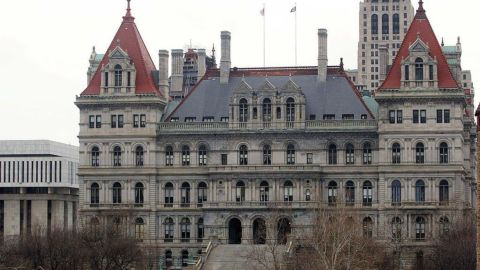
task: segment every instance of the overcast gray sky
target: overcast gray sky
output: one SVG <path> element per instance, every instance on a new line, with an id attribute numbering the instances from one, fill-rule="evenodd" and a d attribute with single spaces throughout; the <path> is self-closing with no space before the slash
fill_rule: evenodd
<path id="1" fill-rule="evenodd" d="M 126 0 L 16 0 L 2 2 L 0 21 L 0 118 L 1 122 L 0 139 L 48 139 L 77 145 L 79 111 L 74 104 L 75 96 L 81 93 L 86 86 L 86 75 L 89 55 L 94 44 L 101 54 L 107 49 L 125 13 Z M 213 42 L 220 51 L 220 31 L 229 30 L 232 34 L 232 65 L 240 67 L 263 66 L 262 19 L 260 12 L 264 2 L 266 6 L 266 21 L 267 43 L 266 66 L 294 66 L 294 15 L 288 12 L 294 6 L 295 0 L 174 0 L 132 0 L 132 11 L 144 40 L 154 61 L 158 62 L 158 49 L 186 48 L 191 41 L 194 46 L 211 48 Z M 358 33 L 359 0 L 297 0 L 298 30 L 298 65 L 316 65 L 317 53 L 317 41 L 316 28 L 327 28 L 329 32 L 329 64 L 336 65 L 343 56 L 346 68 L 356 68 Z M 475 86 L 480 86 L 480 54 L 477 48 L 480 41 L 478 33 L 480 2 L 472 0 L 424 0 L 428 16 L 438 38 L 444 37 L 446 45 L 455 44 L 457 36 L 461 36 L 463 48 L 462 68 L 472 70 Z M 480 99 L 480 93 L 476 98 L 475 105 Z M 418 1 L 414 0 L 415 9 Z"/>

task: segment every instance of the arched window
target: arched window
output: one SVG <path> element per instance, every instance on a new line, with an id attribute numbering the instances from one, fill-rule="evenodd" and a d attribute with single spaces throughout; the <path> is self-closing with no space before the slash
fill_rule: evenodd
<path id="1" fill-rule="evenodd" d="M 311 199 L 311 193 L 310 189 L 306 189 L 305 192 L 305 201 L 310 201 Z"/>
<path id="2" fill-rule="evenodd" d="M 169 267 L 173 266 L 173 262 L 172 251 L 170 250 L 166 250 L 165 253 L 165 266 L 166 266 L 168 270 L 169 268 Z"/>
<path id="3" fill-rule="evenodd" d="M 399 13 L 398 15 L 397 13 L 393 15 L 393 34 L 400 34 L 400 18 Z"/>
<path id="4" fill-rule="evenodd" d="M 268 182 L 264 181 L 262 181 L 260 185 L 260 201 L 264 202 L 269 201 L 269 186 Z"/>
<path id="5" fill-rule="evenodd" d="M 241 145 L 239 149 L 239 161 L 240 165 L 248 165 L 248 147 L 245 145 Z"/>
<path id="6" fill-rule="evenodd" d="M 165 149 L 165 165 L 168 166 L 173 166 L 173 162 L 174 158 L 173 150 L 172 146 L 167 146 Z"/>
<path id="7" fill-rule="evenodd" d="M 135 152 L 135 160 L 136 166 L 143 166 L 144 164 L 144 151 L 142 146 L 137 146 Z"/>
<path id="8" fill-rule="evenodd" d="M 450 229 L 450 223 L 448 217 L 444 216 L 442 216 L 439 221 L 440 225 L 440 233 L 445 234 L 443 233 L 448 233 L 448 232 Z"/>
<path id="9" fill-rule="evenodd" d="M 272 157 L 271 146 L 269 145 L 264 145 L 263 148 L 263 165 L 271 165 L 272 161 Z"/>
<path id="10" fill-rule="evenodd" d="M 174 234 L 174 222 L 172 218 L 167 218 L 165 221 L 164 225 L 165 229 L 165 233 L 164 240 L 166 242 L 173 242 Z"/>
<path id="11" fill-rule="evenodd" d="M 329 145 L 328 154 L 328 163 L 332 165 L 337 164 L 337 148 L 335 144 L 331 144 Z"/>
<path id="12" fill-rule="evenodd" d="M 98 147 L 96 146 L 94 146 L 91 151 L 91 166 L 96 167 L 98 167 L 100 164 L 99 158 L 100 152 Z"/>
<path id="13" fill-rule="evenodd" d="M 184 242 L 189 242 L 190 240 L 190 236 L 191 224 L 189 219 L 187 218 L 183 218 L 181 221 L 180 225 L 181 229 L 181 241 Z"/>
<path id="14" fill-rule="evenodd" d="M 447 205 L 449 201 L 449 184 L 447 180 L 442 180 L 441 182 L 440 180 L 439 191 L 439 196 L 440 204 L 443 205 Z"/>
<path id="15" fill-rule="evenodd" d="M 295 120 L 295 100 L 291 97 L 287 99 L 286 104 L 286 121 L 289 122 L 294 122 Z"/>
<path id="16" fill-rule="evenodd" d="M 135 204 L 143 204 L 144 202 L 144 186 L 143 184 L 139 182 L 140 183 L 136 183 L 135 188 Z"/>
<path id="17" fill-rule="evenodd" d="M 424 144 L 422 143 L 417 143 L 415 148 L 416 158 L 416 162 L 417 164 L 421 164 L 425 163 L 425 153 Z"/>
<path id="18" fill-rule="evenodd" d="M 208 191 L 207 188 L 207 184 L 204 182 L 202 182 L 198 184 L 198 202 L 199 206 L 203 206 L 201 205 L 205 202 L 207 202 L 207 195 Z"/>
<path id="19" fill-rule="evenodd" d="M 98 204 L 99 202 L 99 185 L 96 183 L 92 183 L 90 187 L 90 203 L 93 204 Z"/>
<path id="20" fill-rule="evenodd" d="M 206 166 L 207 164 L 207 149 L 205 145 L 201 145 L 199 148 L 198 155 L 199 162 L 199 166 Z"/>
<path id="21" fill-rule="evenodd" d="M 287 147 L 287 164 L 291 165 L 295 164 L 295 146 L 293 144 L 289 144 Z"/>
<path id="22" fill-rule="evenodd" d="M 365 181 L 363 184 L 363 206 L 371 206 L 372 204 L 373 199 L 372 188 L 372 183 L 369 181 Z"/>
<path id="23" fill-rule="evenodd" d="M 181 261 L 182 267 L 186 267 L 188 266 L 189 254 L 188 250 L 183 250 L 182 253 Z"/>
<path id="24" fill-rule="evenodd" d="M 173 184 L 169 182 L 165 184 L 165 199 L 164 204 L 165 202 L 165 207 L 173 207 L 174 197 L 174 189 Z"/>
<path id="25" fill-rule="evenodd" d="M 373 220 L 369 217 L 365 217 L 363 220 L 362 224 L 363 226 L 363 236 L 366 237 L 371 238 L 373 235 Z"/>
<path id="26" fill-rule="evenodd" d="M 190 150 L 189 146 L 185 145 L 182 148 L 182 166 L 189 166 L 190 164 Z"/>
<path id="27" fill-rule="evenodd" d="M 348 164 L 354 164 L 355 162 L 355 155 L 354 146 L 351 144 L 347 144 L 345 152 L 345 163 Z"/>
<path id="28" fill-rule="evenodd" d="M 122 85 L 122 69 L 121 65 L 116 64 L 114 68 L 114 78 L 115 92 L 120 92 L 120 88 Z"/>
<path id="29" fill-rule="evenodd" d="M 382 34 L 387 35 L 385 34 L 389 34 L 389 15 L 387 14 L 383 14 L 382 17 Z"/>
<path id="30" fill-rule="evenodd" d="M 121 159 L 122 151 L 120 146 L 115 146 L 113 152 L 113 166 L 121 166 Z"/>
<path id="31" fill-rule="evenodd" d="M 392 163 L 395 164 L 400 164 L 401 162 L 401 148 L 399 143 L 394 143 L 392 146 Z"/>
<path id="32" fill-rule="evenodd" d="M 425 202 L 425 184 L 423 180 L 417 180 L 415 184 L 415 199 L 417 203 L 421 203 Z"/>
<path id="33" fill-rule="evenodd" d="M 372 153 L 371 144 L 367 142 L 368 143 L 364 143 L 363 148 L 363 164 L 372 164 Z"/>
<path id="34" fill-rule="evenodd" d="M 329 206 L 334 206 L 336 205 L 337 197 L 337 183 L 334 181 L 330 181 L 328 185 L 328 202 Z"/>
<path id="35" fill-rule="evenodd" d="M 416 234 L 415 235 L 417 240 L 424 240 L 425 238 L 425 218 L 421 217 L 417 217 L 415 221 L 415 230 Z"/>
<path id="36" fill-rule="evenodd" d="M 238 181 L 236 184 L 236 200 L 237 202 L 241 202 L 245 201 L 245 185 L 243 181 Z"/>
<path id="37" fill-rule="evenodd" d="M 189 207 L 190 201 L 190 184 L 186 182 L 184 182 L 181 186 L 181 206 L 184 207 Z"/>
<path id="38" fill-rule="evenodd" d="M 143 239 L 144 237 L 144 229 L 145 225 L 144 224 L 144 220 L 141 218 L 137 218 L 135 221 L 135 238 L 138 239 Z"/>
<path id="39" fill-rule="evenodd" d="M 271 100 L 267 98 L 263 100 L 262 111 L 262 118 L 264 122 L 271 122 L 272 116 L 272 107 Z"/>
<path id="40" fill-rule="evenodd" d="M 424 79 L 424 68 L 423 59 L 421 58 L 417 58 L 415 61 L 415 80 L 418 81 L 423 81 Z"/>
<path id="41" fill-rule="evenodd" d="M 377 14 L 373 14 L 371 17 L 371 34 L 373 35 L 377 35 L 378 33 L 378 16 Z"/>
<path id="42" fill-rule="evenodd" d="M 293 201 L 293 183 L 290 181 L 286 181 L 284 184 L 284 201 L 289 202 Z"/>
<path id="43" fill-rule="evenodd" d="M 392 226 L 392 239 L 395 241 L 400 241 L 402 237 L 402 222 L 401 218 L 397 216 L 397 217 L 392 218 L 391 224 Z"/>
<path id="44" fill-rule="evenodd" d="M 199 218 L 198 220 L 197 227 L 197 242 L 202 242 L 204 237 L 204 222 L 203 218 Z"/>
<path id="45" fill-rule="evenodd" d="M 241 99 L 239 103 L 239 122 L 248 122 L 248 104 L 246 99 Z"/>
<path id="46" fill-rule="evenodd" d="M 114 204 L 120 204 L 122 201 L 122 187 L 120 183 L 116 182 L 113 184 L 112 195 L 112 200 Z"/>
<path id="47" fill-rule="evenodd" d="M 401 203 L 401 184 L 399 180 L 395 180 L 392 182 L 391 189 L 391 201 L 393 206 L 402 204 Z"/>
<path id="48" fill-rule="evenodd" d="M 345 202 L 347 206 L 353 206 L 355 202 L 355 186 L 353 182 L 354 181 L 347 181 L 345 185 Z"/>
<path id="49" fill-rule="evenodd" d="M 448 154 L 449 149 L 448 148 L 448 144 L 444 142 L 443 141 L 440 145 L 439 151 L 440 159 L 440 163 L 445 164 L 447 164 L 449 161 L 449 152 Z"/>

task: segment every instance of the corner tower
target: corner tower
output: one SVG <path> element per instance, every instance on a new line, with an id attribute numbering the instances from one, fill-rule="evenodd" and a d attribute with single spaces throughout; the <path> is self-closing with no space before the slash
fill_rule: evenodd
<path id="1" fill-rule="evenodd" d="M 144 43 L 131 12 L 129 0 L 127 11 L 116 33 L 85 90 L 76 99 L 75 103 L 80 110 L 79 136 L 80 150 L 80 165 L 78 169 L 80 194 L 80 215 L 81 225 L 96 224 L 110 224 L 123 225 L 128 233 L 138 228 L 142 229 L 142 237 L 148 237 L 150 224 L 154 224 L 154 216 L 148 210 L 150 205 L 154 205 L 154 199 L 149 196 L 155 184 L 154 170 L 149 170 L 155 163 L 157 125 L 161 120 L 167 101 L 166 79 L 165 70 L 157 70 Z M 160 69 L 167 69 L 168 66 L 163 58 Z M 168 56 L 168 51 L 161 54 Z"/>

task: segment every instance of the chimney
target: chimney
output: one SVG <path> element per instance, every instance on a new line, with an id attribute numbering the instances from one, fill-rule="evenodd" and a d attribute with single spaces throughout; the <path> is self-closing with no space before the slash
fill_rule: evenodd
<path id="1" fill-rule="evenodd" d="M 319 82 L 326 82 L 327 78 L 328 53 L 328 36 L 327 29 L 318 29 L 318 76 L 317 78 Z"/>
<path id="2" fill-rule="evenodd" d="M 198 79 L 199 81 L 201 77 L 203 77 L 206 71 L 206 50 L 204 49 L 199 49 L 197 50 L 198 58 Z"/>
<path id="3" fill-rule="evenodd" d="M 220 83 L 223 84 L 228 84 L 229 80 L 229 76 L 231 64 L 230 52 L 231 34 L 229 31 L 222 31 L 221 34 L 221 52 L 220 73 Z"/>
<path id="4" fill-rule="evenodd" d="M 383 83 L 383 82 L 386 78 L 388 70 L 388 46 L 386 45 L 379 45 L 379 54 L 380 60 L 379 65 L 380 63 L 379 78 L 380 84 Z"/>
<path id="5" fill-rule="evenodd" d="M 169 89 L 173 92 L 181 92 L 183 89 L 183 65 L 184 67 L 183 50 L 181 49 L 172 49 L 171 53 L 172 59 L 172 66 L 171 85 L 171 89 Z"/>
<path id="6" fill-rule="evenodd" d="M 169 93 L 168 74 L 168 70 L 169 52 L 166 50 L 159 50 L 159 83 L 158 81 L 159 87 L 159 91 L 164 94 L 166 99 L 168 100 L 169 98 Z"/>

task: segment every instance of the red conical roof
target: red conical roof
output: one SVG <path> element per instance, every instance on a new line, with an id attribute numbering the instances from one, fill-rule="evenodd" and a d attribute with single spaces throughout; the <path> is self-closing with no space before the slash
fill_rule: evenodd
<path id="1" fill-rule="evenodd" d="M 131 15 L 130 0 L 128 0 L 128 5 L 127 12 L 105 55 L 99 65 L 92 79 L 86 89 L 82 93 L 81 95 L 99 95 L 101 86 L 101 68 L 109 62 L 109 55 L 117 46 L 127 53 L 130 58 L 133 62 L 136 70 L 135 90 L 136 94 L 153 94 L 162 96 L 156 85 L 151 71 L 156 71 L 156 67 L 151 58 L 136 25 L 134 21 L 135 18 Z"/>
<path id="2" fill-rule="evenodd" d="M 458 85 L 451 72 L 443 52 L 424 10 L 423 5 L 423 1 L 420 0 L 419 7 L 395 59 L 393 64 L 385 80 L 378 90 L 387 89 L 399 89 L 401 85 L 401 61 L 409 56 L 409 48 L 419 37 L 430 49 L 430 56 L 437 59 L 438 65 L 438 88 L 458 88 Z"/>

